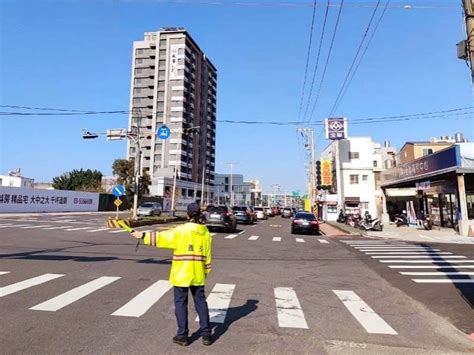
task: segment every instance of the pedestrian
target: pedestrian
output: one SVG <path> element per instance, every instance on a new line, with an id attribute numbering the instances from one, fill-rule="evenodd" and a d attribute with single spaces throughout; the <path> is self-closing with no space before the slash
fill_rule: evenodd
<path id="1" fill-rule="evenodd" d="M 190 290 L 193 297 L 195 308 L 199 317 L 200 331 L 204 345 L 211 345 L 212 341 L 208 307 L 205 295 L 205 286 L 207 277 L 211 269 L 211 247 L 212 241 L 211 236 L 206 226 L 202 224 L 201 211 L 198 203 L 191 203 L 187 208 L 187 213 L 190 221 L 175 228 L 160 232 L 141 232 L 135 231 L 131 233 L 135 239 L 142 240 L 145 245 L 173 250 L 173 259 L 170 274 L 170 282 L 173 286 L 174 294 L 175 313 L 178 327 L 177 334 L 173 339 L 174 343 L 183 346 L 189 346 L 188 309 L 188 295 Z"/>

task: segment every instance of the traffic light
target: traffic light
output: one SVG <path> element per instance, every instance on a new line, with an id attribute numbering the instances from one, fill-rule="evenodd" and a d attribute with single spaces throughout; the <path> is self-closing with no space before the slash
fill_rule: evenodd
<path id="1" fill-rule="evenodd" d="M 316 185 L 318 186 L 318 190 L 321 185 L 321 163 L 318 159 L 318 161 L 316 161 Z"/>

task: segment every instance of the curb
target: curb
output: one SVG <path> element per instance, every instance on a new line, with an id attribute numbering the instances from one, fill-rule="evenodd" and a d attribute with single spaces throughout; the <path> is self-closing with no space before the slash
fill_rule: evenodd
<path id="1" fill-rule="evenodd" d="M 363 235 L 362 231 L 358 230 L 355 229 L 345 225 L 340 226 L 342 225 L 340 223 L 336 223 L 327 221 L 326 223 L 331 226 L 341 231 L 350 235 Z"/>

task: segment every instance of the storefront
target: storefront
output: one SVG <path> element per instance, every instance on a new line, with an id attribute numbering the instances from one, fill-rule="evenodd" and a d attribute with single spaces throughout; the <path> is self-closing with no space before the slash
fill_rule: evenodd
<path id="1" fill-rule="evenodd" d="M 384 201 L 383 206 L 385 218 L 396 209 L 403 207 L 405 202 L 407 213 L 411 210 L 414 219 L 420 218 L 422 214 L 428 214 L 436 226 L 451 228 L 459 228 L 461 234 L 468 235 L 474 233 L 474 143 L 460 143 L 438 152 L 398 166 L 382 172 L 382 188 L 384 192 Z M 400 196 L 395 200 L 390 197 L 390 192 L 395 189 L 400 190 Z M 415 190 L 415 195 L 407 192 Z M 407 196 L 403 197 L 405 189 Z"/>

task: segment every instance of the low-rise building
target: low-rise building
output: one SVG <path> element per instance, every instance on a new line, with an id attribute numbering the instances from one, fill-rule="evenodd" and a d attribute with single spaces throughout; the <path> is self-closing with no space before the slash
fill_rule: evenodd
<path id="1" fill-rule="evenodd" d="M 0 186 L 17 187 L 22 187 L 33 188 L 34 186 L 34 179 L 21 176 L 21 171 L 19 167 L 18 169 L 17 169 L 13 171 L 9 171 L 7 175 L 0 175 Z"/>

